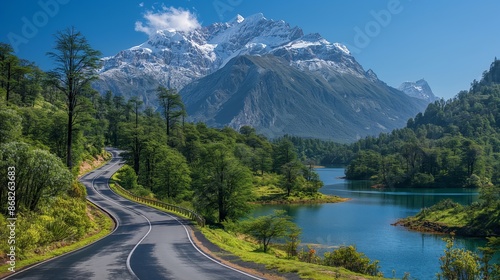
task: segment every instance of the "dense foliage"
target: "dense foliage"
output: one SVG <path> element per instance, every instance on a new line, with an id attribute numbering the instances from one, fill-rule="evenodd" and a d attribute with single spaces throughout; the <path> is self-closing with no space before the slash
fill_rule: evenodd
<path id="1" fill-rule="evenodd" d="M 248 202 L 253 201 L 254 177 L 260 177 L 270 174 L 278 180 L 278 184 L 288 196 L 298 192 L 316 193 L 322 185 L 318 176 L 311 166 L 307 166 L 299 160 L 295 146 L 287 139 L 279 139 L 271 141 L 256 133 L 252 127 L 244 126 L 238 132 L 230 128 L 217 129 L 208 127 L 202 123 L 195 124 L 182 121 L 182 104 L 176 105 L 176 114 L 165 113 L 165 110 L 172 110 L 173 106 L 165 106 L 156 111 L 151 108 L 143 108 L 141 103 L 134 100 L 126 101 L 119 97 L 115 97 L 109 92 L 102 97 L 96 97 L 95 102 L 106 124 L 104 136 L 107 144 L 123 148 L 127 152 L 125 156 L 129 162 L 129 166 L 121 172 L 125 187 L 142 194 L 149 194 L 159 199 L 182 204 L 191 204 L 193 208 L 204 215 L 210 222 L 220 222 L 237 219 L 247 214 L 249 207 Z M 176 94 L 165 94 L 165 104 L 169 103 L 168 98 L 175 98 Z M 159 92 L 163 94 L 165 89 L 160 88 Z"/>
<path id="2" fill-rule="evenodd" d="M 16 216 L 16 254 L 20 260 L 39 254 L 56 247 L 71 243 L 93 233 L 99 232 L 102 228 L 98 221 L 102 221 L 95 209 L 88 206 L 85 200 L 86 194 L 85 187 L 76 181 L 79 164 L 100 154 L 104 145 L 104 137 L 99 137 L 98 130 L 99 122 L 93 118 L 96 113 L 92 104 L 92 95 L 96 94 L 85 84 L 79 89 L 79 103 L 81 110 L 73 120 L 72 141 L 72 152 L 69 157 L 76 167 L 70 170 L 64 163 L 68 158 L 67 142 L 68 138 L 67 130 L 68 116 L 66 97 L 54 82 L 54 76 L 39 69 L 33 64 L 15 56 L 11 47 L 5 44 L 0 44 L 0 184 L 5 187 L 0 188 L 0 227 L 0 236 L 9 236 L 7 218 Z M 0 245 L 0 259 L 4 259 L 12 244 L 4 242 Z M 11 201 L 15 203 L 15 207 L 8 208 Z"/>
<path id="3" fill-rule="evenodd" d="M 316 254 L 316 250 L 310 248 L 308 251 L 302 250 L 298 253 L 298 257 L 301 261 L 335 267 L 342 267 L 354 272 L 375 276 L 384 276 L 380 269 L 379 261 L 375 260 L 375 261 L 370 260 L 364 253 L 358 252 L 355 246 L 351 245 L 349 246 L 342 246 L 329 252 L 324 253 L 324 257 L 322 258 Z"/>
<path id="4" fill-rule="evenodd" d="M 97 154 L 107 145 L 123 148 L 128 152 L 129 167 L 119 175 L 125 187 L 141 194 L 173 202 L 193 205 L 196 210 L 204 214 L 209 221 L 218 222 L 240 218 L 249 211 L 248 202 L 253 199 L 253 177 L 273 174 L 286 194 L 291 195 L 295 192 L 316 192 L 322 184 L 316 173 L 300 161 L 293 143 L 286 139 L 280 139 L 273 142 L 258 134 L 250 127 L 242 127 L 239 132 L 229 128 L 217 129 L 210 128 L 203 124 L 186 123 L 184 106 L 179 95 L 174 89 L 158 88 L 159 108 L 144 107 L 142 101 L 136 98 L 127 100 L 110 92 L 100 95 L 90 87 L 90 83 L 95 77 L 96 59 L 98 52 L 91 48 L 83 36 L 72 28 L 56 34 L 55 50 L 47 53 L 54 61 L 57 67 L 53 72 L 45 73 L 34 66 L 17 58 L 7 44 L 1 44 L 0 66 L 1 125 L 1 143 L 9 143 L 2 151 L 3 158 L 18 156 L 16 164 L 32 169 L 41 165 L 37 163 L 23 164 L 20 150 L 29 157 L 52 162 L 49 173 L 44 164 L 39 172 L 28 173 L 42 182 L 38 185 L 28 186 L 33 191 L 32 198 L 27 196 L 26 208 L 34 212 L 40 198 L 56 195 L 71 179 L 59 161 L 64 160 L 70 169 L 89 156 Z M 53 187 L 43 190 L 48 182 Z M 29 144 L 13 144 L 14 140 Z M 76 168 L 71 170 L 74 176 L 77 172 Z M 20 176 L 27 180 L 32 177 Z"/>
<path id="5" fill-rule="evenodd" d="M 493 253 L 499 251 L 500 242 L 499 238 L 492 237 L 488 239 L 486 247 L 479 249 L 483 252 L 481 256 L 474 252 L 461 248 L 455 248 L 454 239 L 446 239 L 447 245 L 443 256 L 440 257 L 440 267 L 441 271 L 437 275 L 437 279 L 450 280 L 459 280 L 492 279 L 498 279 L 500 276 L 500 265 L 491 262 L 492 260 Z"/>
<path id="6" fill-rule="evenodd" d="M 290 256 L 296 255 L 296 248 L 299 243 L 297 239 L 300 234 L 300 229 L 291 221 L 291 217 L 286 215 L 285 210 L 275 210 L 274 214 L 249 219 L 239 223 L 237 230 L 250 236 L 256 239 L 262 247 L 264 253 L 268 252 L 269 245 L 272 240 L 283 238 L 288 239 L 290 246 L 288 254 Z"/>
<path id="7" fill-rule="evenodd" d="M 454 98 L 447 101 L 441 100 L 431 103 L 423 113 L 419 113 L 415 118 L 409 119 L 406 127 L 378 137 L 369 137 L 361 140 L 351 145 L 351 150 L 357 153 L 347 168 L 346 176 L 351 179 L 372 179 L 388 187 L 477 187 L 491 182 L 497 186 L 500 182 L 500 82 L 498 78 L 500 71 L 500 61 L 495 60 L 480 82 L 474 81 L 469 91 L 462 91 Z"/>

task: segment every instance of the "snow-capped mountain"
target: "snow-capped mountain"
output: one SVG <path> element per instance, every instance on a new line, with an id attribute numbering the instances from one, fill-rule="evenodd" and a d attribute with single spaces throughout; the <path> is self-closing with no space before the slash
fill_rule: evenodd
<path id="1" fill-rule="evenodd" d="M 329 42 L 318 34 L 306 34 L 298 27 L 292 27 L 286 22 L 267 19 L 260 13 L 246 18 L 239 16 L 228 22 L 218 23 L 188 31 L 164 30 L 158 31 L 143 44 L 123 51 L 112 57 L 104 58 L 99 80 L 93 86 L 102 93 L 110 90 L 116 95 L 127 97 L 139 96 L 147 106 L 156 107 L 156 90 L 159 85 L 177 89 L 185 102 L 190 121 L 201 121 L 216 127 L 230 126 L 237 129 L 244 125 L 254 126 L 259 132 L 273 138 L 287 134 L 349 142 L 368 135 L 377 135 L 405 125 L 407 120 L 426 107 L 426 101 L 411 97 L 379 80 L 372 70 L 365 71 L 343 44 Z"/>
<path id="2" fill-rule="evenodd" d="M 347 48 L 341 44 L 329 42 L 318 34 L 304 34 L 301 28 L 291 26 L 282 20 L 278 21 L 267 19 L 261 14 L 256 14 L 246 18 L 239 15 L 229 22 L 221 23 L 216 23 L 187 32 L 171 30 L 159 30 L 144 43 L 123 51 L 112 57 L 103 58 L 103 66 L 100 70 L 100 79 L 93 86 L 102 93 L 110 89 L 114 94 L 128 97 L 140 94 L 144 97 L 146 104 L 154 104 L 154 90 L 160 85 L 180 90 L 189 83 L 216 71 L 221 68 L 231 59 L 240 55 L 265 55 L 270 54 L 284 58 L 289 61 L 291 65 L 300 69 L 318 72 L 328 80 L 334 73 L 347 73 L 361 77 L 371 78 L 356 61 Z"/>
<path id="3" fill-rule="evenodd" d="M 408 95 L 412 97 L 424 100 L 430 102 L 434 102 L 434 101 L 439 99 L 434 94 L 428 83 L 423 79 L 421 79 L 415 82 L 405 82 L 400 85 L 398 89 L 402 91 Z"/>

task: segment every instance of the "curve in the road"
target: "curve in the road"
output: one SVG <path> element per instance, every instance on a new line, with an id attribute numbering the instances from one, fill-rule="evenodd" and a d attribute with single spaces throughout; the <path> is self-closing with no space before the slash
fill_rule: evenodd
<path id="1" fill-rule="evenodd" d="M 174 216 L 160 211 L 125 199 L 111 191 L 108 184 L 110 178 L 123 164 L 119 150 L 109 149 L 113 156 L 110 162 L 98 169 L 84 176 L 79 180 L 87 187 L 88 199 L 111 215 L 116 222 L 116 227 L 110 235 L 92 244 L 81 249 L 42 263 L 7 277 L 9 279 L 96 279 L 100 280 L 109 279 L 261 279 L 254 276 L 221 263 L 207 255 L 197 248 L 191 239 L 188 229 L 181 220 Z"/>

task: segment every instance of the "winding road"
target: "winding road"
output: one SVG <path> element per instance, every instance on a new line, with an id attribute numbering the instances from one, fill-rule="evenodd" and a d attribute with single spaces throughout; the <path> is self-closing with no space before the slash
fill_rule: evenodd
<path id="1" fill-rule="evenodd" d="M 79 180 L 87 187 L 88 199 L 109 213 L 117 221 L 117 227 L 110 235 L 87 247 L 40 264 L 12 275 L 7 279 L 96 279 L 100 280 L 109 279 L 191 279 L 260 279 L 256 277 L 221 264 L 203 253 L 192 243 L 186 226 L 174 216 L 157 210 L 125 199 L 117 195 L 109 189 L 108 179 L 124 164 L 119 151 L 115 149 L 108 149 L 113 155 L 112 160 L 105 165 L 84 176 Z"/>

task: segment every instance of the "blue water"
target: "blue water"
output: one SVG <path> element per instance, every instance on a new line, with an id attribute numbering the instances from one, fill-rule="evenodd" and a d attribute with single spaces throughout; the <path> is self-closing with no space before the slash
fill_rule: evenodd
<path id="1" fill-rule="evenodd" d="M 396 277 L 400 278 L 408 271 L 412 277 L 419 279 L 436 279 L 435 275 L 439 270 L 439 258 L 443 253 L 445 246 L 442 235 L 426 234 L 410 231 L 402 227 L 390 225 L 398 219 L 416 214 L 421 208 L 430 206 L 446 198 L 450 198 L 462 204 L 469 204 L 478 199 L 477 191 L 466 189 L 417 189 L 377 190 L 370 187 L 370 182 L 354 182 L 338 178 L 344 176 L 344 168 L 325 168 L 316 169 L 325 185 L 320 191 L 326 194 L 338 195 L 342 197 L 351 198 L 348 202 L 332 204 L 310 205 L 267 205 L 257 207 L 254 211 L 253 215 L 267 215 L 275 209 L 285 209 L 302 230 L 301 242 L 305 245 L 315 246 L 319 252 L 330 250 L 340 245 L 355 245 L 359 251 L 364 253 L 373 260 L 379 260 L 382 271 L 386 277 L 392 277 L 394 269 Z M 469 238 L 457 238 L 457 244 L 470 250 L 474 250 L 479 246 L 484 245 L 484 240 Z"/>

